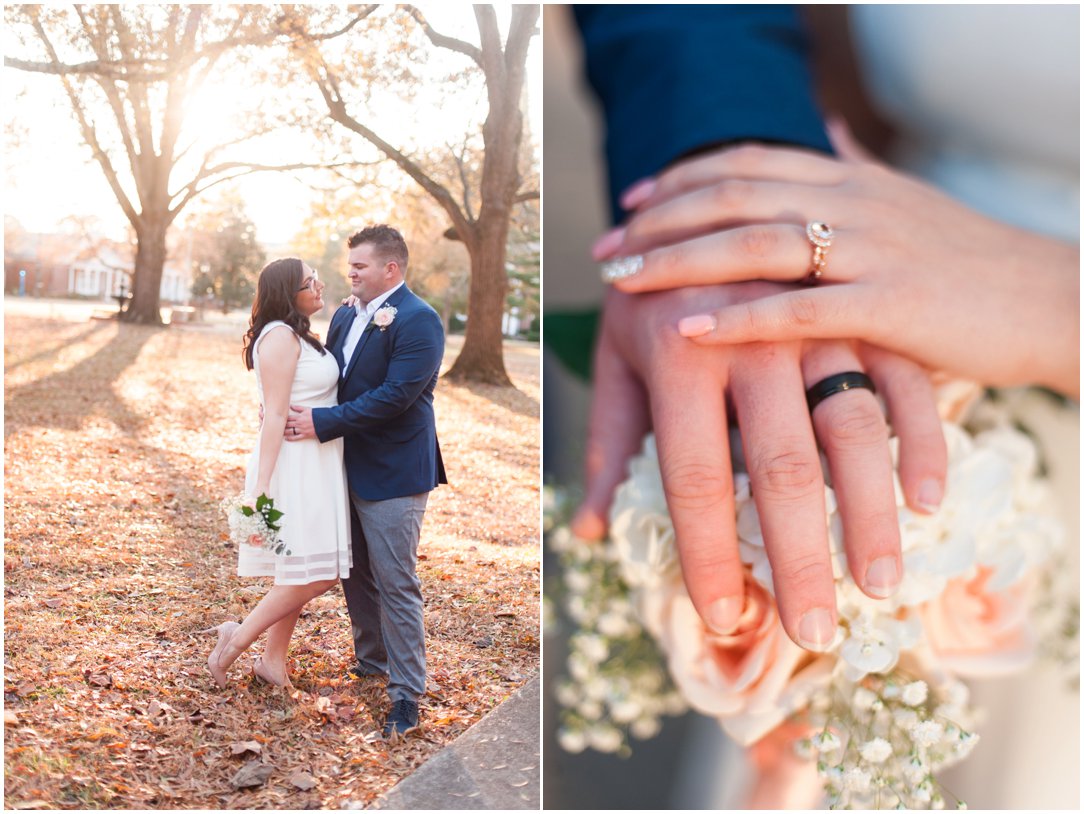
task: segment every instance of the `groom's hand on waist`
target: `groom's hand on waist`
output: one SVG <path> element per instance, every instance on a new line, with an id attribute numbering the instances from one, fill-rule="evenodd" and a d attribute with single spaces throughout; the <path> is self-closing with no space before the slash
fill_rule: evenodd
<path id="1" fill-rule="evenodd" d="M 316 438 L 312 417 L 312 412 L 311 408 L 291 406 L 284 433 L 285 441 L 296 441 Z"/>

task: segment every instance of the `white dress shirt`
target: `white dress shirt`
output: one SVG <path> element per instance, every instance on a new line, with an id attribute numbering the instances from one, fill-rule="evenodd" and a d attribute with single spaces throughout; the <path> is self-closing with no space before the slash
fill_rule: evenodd
<path id="1" fill-rule="evenodd" d="M 365 329 L 371 320 L 373 315 L 386 301 L 392 294 L 405 284 L 405 280 L 372 300 L 363 307 L 360 301 L 355 304 L 356 316 L 347 335 L 343 348 L 344 365 L 343 372 L 344 376 L 349 366 L 353 354 L 362 336 Z"/>

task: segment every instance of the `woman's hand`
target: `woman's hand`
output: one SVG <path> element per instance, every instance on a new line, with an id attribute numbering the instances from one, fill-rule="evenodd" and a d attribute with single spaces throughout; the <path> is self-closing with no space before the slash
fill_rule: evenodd
<path id="1" fill-rule="evenodd" d="M 643 254 L 643 270 L 614 284 L 628 293 L 755 279 L 800 283 L 810 268 L 813 249 L 804 231 L 809 221 L 825 221 L 835 232 L 819 286 L 794 285 L 772 296 L 718 309 L 703 309 L 682 322 L 679 331 L 700 346 L 816 337 L 859 338 L 907 356 L 927 366 L 997 385 L 1042 384 L 1074 396 L 1079 392 L 1079 255 L 1077 247 L 1011 227 L 982 216 L 924 184 L 862 156 L 845 131 L 835 127 L 834 139 L 843 161 L 793 149 L 747 146 L 723 150 L 684 162 L 629 189 L 623 203 L 635 212 L 627 224 L 597 241 L 596 259 Z"/>
<path id="2" fill-rule="evenodd" d="M 573 521 L 573 532 L 590 539 L 603 535 L 612 494 L 650 424 L 654 428 L 664 484 L 687 589 L 706 625 L 725 634 L 736 624 L 743 607 L 743 580 L 736 531 L 726 407 L 734 408 L 772 570 L 782 623 L 794 642 L 817 651 L 830 645 L 837 622 L 832 571 L 827 540 L 823 479 L 814 431 L 825 449 L 842 516 L 846 553 L 857 584 L 874 597 L 893 594 L 901 575 L 899 531 L 885 422 L 874 397 L 867 389 L 833 395 L 809 413 L 804 393 L 815 382 L 842 371 L 866 370 L 884 396 L 901 442 L 900 479 L 909 504 L 926 512 L 940 503 L 947 457 L 929 381 L 921 368 L 896 356 L 858 343 L 815 341 L 697 346 L 680 337 L 674 325 L 705 306 L 719 308 L 778 293 L 780 286 L 768 283 L 744 283 L 632 296 L 614 291 L 608 293 L 597 352 L 587 455 L 587 497 Z"/>

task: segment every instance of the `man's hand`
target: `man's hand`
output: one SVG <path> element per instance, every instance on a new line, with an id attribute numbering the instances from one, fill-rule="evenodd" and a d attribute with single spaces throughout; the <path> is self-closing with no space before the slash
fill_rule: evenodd
<path id="1" fill-rule="evenodd" d="M 690 310 L 732 304 L 772 293 L 773 283 L 746 283 L 634 295 L 611 291 L 607 297 L 597 358 L 587 463 L 587 496 L 572 525 L 577 534 L 589 538 L 602 536 L 614 487 L 626 476 L 625 466 L 651 420 L 656 436 L 661 470 L 687 589 L 700 615 L 712 629 L 727 633 L 736 625 L 743 608 L 743 583 L 736 531 L 727 411 L 728 401 L 740 426 L 743 450 L 772 568 L 781 620 L 791 638 L 808 649 L 825 650 L 834 636 L 837 616 L 827 535 L 823 480 L 814 429 L 826 453 L 843 521 L 844 543 L 851 571 L 858 585 L 873 597 L 893 594 L 902 575 L 899 532 L 886 425 L 874 395 L 865 389 L 832 395 L 810 415 L 805 402 L 805 389 L 823 378 L 847 370 L 866 370 L 884 395 L 901 439 L 901 458 L 912 462 L 907 478 L 930 477 L 945 481 L 946 452 L 928 378 L 915 364 L 864 345 L 837 340 L 746 344 L 739 346 L 696 346 L 680 337 L 675 326 Z"/>
<path id="2" fill-rule="evenodd" d="M 297 441 L 316 438 L 312 417 L 312 408 L 299 407 L 291 405 L 284 433 L 285 441 Z"/>

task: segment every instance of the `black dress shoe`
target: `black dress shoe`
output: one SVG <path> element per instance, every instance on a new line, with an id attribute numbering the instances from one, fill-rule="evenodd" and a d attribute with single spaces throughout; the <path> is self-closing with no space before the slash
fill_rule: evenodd
<path id="1" fill-rule="evenodd" d="M 394 743 L 417 727 L 419 717 L 418 704 L 410 700 L 402 699 L 394 702 L 383 729 L 384 738 Z"/>
<path id="2" fill-rule="evenodd" d="M 375 677 L 386 677 L 387 673 L 376 671 L 364 668 L 356 661 L 352 666 L 348 668 L 348 677 L 355 679 L 363 679 Z"/>

